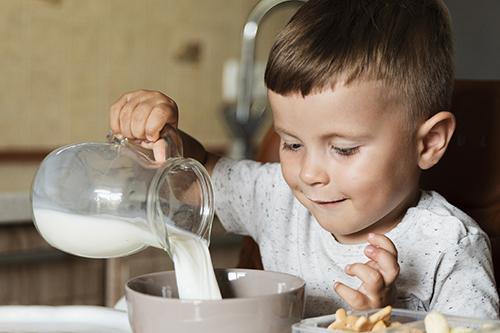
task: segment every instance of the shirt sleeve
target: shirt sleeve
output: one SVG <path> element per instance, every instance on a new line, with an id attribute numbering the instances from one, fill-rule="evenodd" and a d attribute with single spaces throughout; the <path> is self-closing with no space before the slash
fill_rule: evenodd
<path id="1" fill-rule="evenodd" d="M 489 241 L 484 233 L 466 235 L 458 244 L 449 250 L 443 255 L 436 272 L 435 294 L 431 302 L 431 308 L 445 313 L 462 316 L 495 319 L 499 317 L 499 301 L 494 278 Z"/>
<path id="2" fill-rule="evenodd" d="M 273 201 L 271 197 L 275 183 L 279 181 L 281 173 L 279 168 L 279 164 L 264 164 L 257 162 L 248 160 L 240 161 L 234 161 L 227 158 L 221 158 L 217 163 L 212 174 L 212 179 L 214 190 L 215 211 L 219 219 L 226 230 L 238 234 L 252 236 L 257 242 L 259 235 L 260 225 L 265 216 L 266 210 L 268 210 Z"/>

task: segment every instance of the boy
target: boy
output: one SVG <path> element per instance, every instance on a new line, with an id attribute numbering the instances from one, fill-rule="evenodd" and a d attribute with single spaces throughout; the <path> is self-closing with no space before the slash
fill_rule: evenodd
<path id="1" fill-rule="evenodd" d="M 396 307 L 426 311 L 433 309 L 456 315 L 496 318 L 498 314 L 498 297 L 495 285 L 488 238 L 475 222 L 436 193 L 418 190 L 419 172 L 435 165 L 444 154 L 455 128 L 455 117 L 448 111 L 453 81 L 452 46 L 449 18 L 445 6 L 438 0 L 311 0 L 301 7 L 278 37 L 270 53 L 265 79 L 275 128 L 281 139 L 280 164 L 261 164 L 251 161 L 233 161 L 207 153 L 197 141 L 183 134 L 186 154 L 203 162 L 211 174 L 215 191 L 216 211 L 226 230 L 252 236 L 259 244 L 265 269 L 288 272 L 306 279 L 307 297 L 305 316 L 333 313 L 337 308 L 369 309 L 390 304 Z M 177 107 L 174 101 L 159 92 L 137 91 L 122 96 L 111 108 L 111 127 L 115 133 L 139 140 L 153 149 L 157 158 L 162 159 L 163 140 L 159 140 L 160 132 L 166 124 L 177 126 Z"/>

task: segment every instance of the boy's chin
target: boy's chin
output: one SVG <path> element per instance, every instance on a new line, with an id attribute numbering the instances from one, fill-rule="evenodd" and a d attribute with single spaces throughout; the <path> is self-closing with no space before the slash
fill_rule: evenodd
<path id="1" fill-rule="evenodd" d="M 359 232 L 344 234 L 337 234 L 331 233 L 332 237 L 334 237 L 336 241 L 342 244 L 357 244 L 366 243 L 367 241 L 368 233 L 370 232 L 363 231 L 359 231 Z"/>
<path id="2" fill-rule="evenodd" d="M 344 228 L 339 228 L 333 225 L 332 221 L 326 221 L 319 219 L 315 216 L 316 219 L 322 228 L 331 234 L 334 238 L 336 240 L 340 243 L 365 243 L 369 232 L 366 228 L 359 229 L 349 228 L 348 229 Z"/>

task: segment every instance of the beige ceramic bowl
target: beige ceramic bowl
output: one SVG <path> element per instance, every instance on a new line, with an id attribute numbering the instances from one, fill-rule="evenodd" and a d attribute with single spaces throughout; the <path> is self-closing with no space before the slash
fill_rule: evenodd
<path id="1" fill-rule="evenodd" d="M 304 282 L 301 278 L 288 274 L 273 272 L 242 269 L 215 269 L 216 277 L 223 296 L 223 300 L 178 300 L 175 272 L 171 271 L 148 274 L 131 279 L 126 285 L 126 295 L 129 318 L 133 331 L 137 333 L 254 333 L 290 333 L 292 323 L 300 321 L 303 312 L 304 302 Z M 171 293 L 171 299 L 160 296 Z"/>

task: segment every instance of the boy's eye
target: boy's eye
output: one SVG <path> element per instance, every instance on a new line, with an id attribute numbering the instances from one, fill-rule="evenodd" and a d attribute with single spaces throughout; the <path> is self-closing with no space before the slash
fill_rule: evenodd
<path id="1" fill-rule="evenodd" d="M 292 143 L 294 144 L 289 144 L 285 142 L 284 141 L 282 148 L 283 150 L 296 151 L 301 148 L 302 145 L 300 144 Z"/>
<path id="2" fill-rule="evenodd" d="M 359 149 L 359 147 L 343 148 L 337 147 L 333 147 L 333 150 L 338 154 L 344 156 L 349 156 L 355 154 Z"/>

